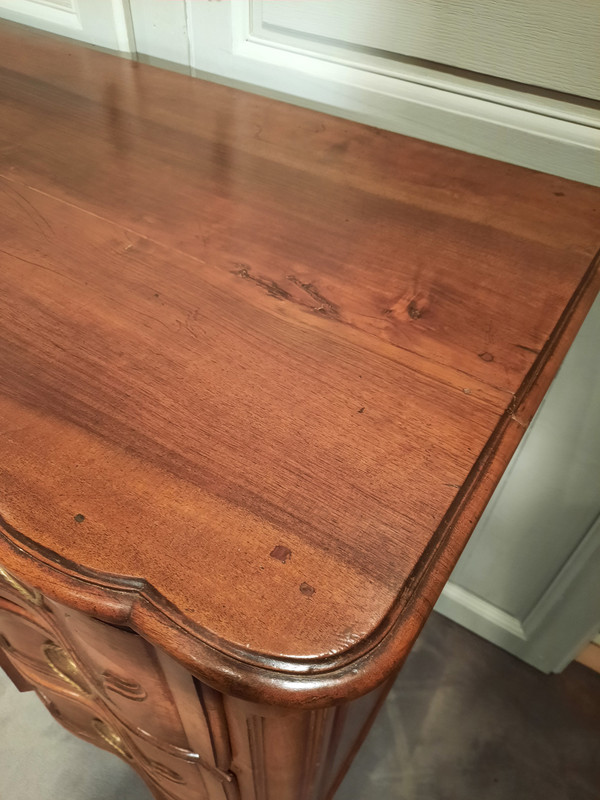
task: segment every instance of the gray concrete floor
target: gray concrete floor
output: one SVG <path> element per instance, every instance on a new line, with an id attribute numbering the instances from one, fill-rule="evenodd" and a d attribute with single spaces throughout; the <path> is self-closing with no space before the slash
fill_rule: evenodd
<path id="1" fill-rule="evenodd" d="M 545 676 L 440 616 L 433 614 L 397 681 L 375 725 L 336 796 L 336 800 L 597 800 L 600 796 L 600 675 L 574 663 L 561 675 Z M 150 800 L 149 792 L 139 778 L 117 758 L 76 739 L 57 724 L 33 694 L 19 694 L 2 672 L 0 678 L 0 800 Z"/>

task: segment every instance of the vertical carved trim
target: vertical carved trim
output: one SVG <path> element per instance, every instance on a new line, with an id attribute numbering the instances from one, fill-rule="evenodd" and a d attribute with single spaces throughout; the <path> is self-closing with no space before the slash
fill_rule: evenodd
<path id="1" fill-rule="evenodd" d="M 310 711 L 309 715 L 306 754 L 305 754 L 302 789 L 299 796 L 300 800 L 311 800 L 320 782 L 321 774 L 328 748 L 328 744 L 331 740 L 331 731 L 334 719 L 335 709 L 328 708 Z"/>
<path id="2" fill-rule="evenodd" d="M 265 720 L 262 716 L 251 716 L 247 719 L 248 735 L 249 744 L 252 763 L 252 770 L 255 796 L 255 800 L 269 800 L 268 795 L 266 771 L 266 762 L 264 730 Z"/>
<path id="3" fill-rule="evenodd" d="M 231 770 L 232 762 L 232 752 L 229 728 L 224 706 L 222 694 L 194 678 L 195 687 L 203 711 L 213 753 L 213 758 L 219 774 L 225 778 L 222 787 L 227 800 L 239 800 L 240 795 L 236 777 Z"/>
<path id="4" fill-rule="evenodd" d="M 227 772 L 231 766 L 231 749 L 228 726 L 223 706 L 223 702 L 221 694 L 205 684 L 195 681 L 196 688 L 207 724 L 215 763 L 220 770 Z"/>

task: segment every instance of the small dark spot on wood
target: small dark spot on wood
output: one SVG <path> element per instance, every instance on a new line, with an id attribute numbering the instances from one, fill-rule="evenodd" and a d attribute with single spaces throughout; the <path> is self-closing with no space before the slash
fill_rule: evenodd
<path id="1" fill-rule="evenodd" d="M 358 411 L 357 413 L 361 414 L 365 411 L 365 407 L 361 407 Z"/>
<path id="2" fill-rule="evenodd" d="M 387 308 L 385 309 L 383 309 L 383 314 L 386 315 L 390 315 L 393 313 L 393 309 Z"/>
<path id="3" fill-rule="evenodd" d="M 157 292 L 155 292 L 154 295 L 154 297 L 158 298 L 159 297 L 159 293 Z"/>
<path id="4" fill-rule="evenodd" d="M 308 597 L 312 597 L 315 593 L 315 589 L 311 586 L 305 582 L 303 582 L 300 586 L 300 591 L 304 596 Z"/>
<path id="5" fill-rule="evenodd" d="M 478 357 L 484 361 L 489 363 L 494 361 L 494 356 L 490 353 L 486 351 L 478 354 Z"/>
<path id="6" fill-rule="evenodd" d="M 292 554 L 290 549 L 282 545 L 277 545 L 270 554 L 270 557 L 274 558 L 284 564 L 290 559 Z"/>
<path id="7" fill-rule="evenodd" d="M 334 143 L 329 147 L 330 152 L 337 154 L 343 154 L 347 152 L 349 145 L 349 141 L 344 141 L 342 142 Z"/>
<path id="8" fill-rule="evenodd" d="M 84 521 L 85 520 L 85 516 L 82 514 L 79 513 L 74 516 L 74 518 L 75 522 L 80 523 Z"/>
<path id="9" fill-rule="evenodd" d="M 565 193 L 563 192 L 554 192 L 554 195 L 558 197 L 564 197 L 565 195 Z"/>
<path id="10" fill-rule="evenodd" d="M 418 307 L 414 301 L 411 301 L 408 306 L 407 309 L 408 314 L 411 319 L 419 319 L 422 315 L 422 311 Z"/>

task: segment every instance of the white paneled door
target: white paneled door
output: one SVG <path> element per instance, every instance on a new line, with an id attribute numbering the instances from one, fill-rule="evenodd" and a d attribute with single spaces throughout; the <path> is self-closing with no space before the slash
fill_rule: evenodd
<path id="1" fill-rule="evenodd" d="M 327 46 L 355 54 L 357 62 L 368 50 L 391 62 L 413 59 L 493 77 L 600 100 L 600 10 L 597 0 L 576 0 L 565 7 L 564 0 L 368 0 L 289 1 L 251 0 L 252 32 L 276 43 L 293 40 L 316 52 L 324 52 Z"/>
<path id="2" fill-rule="evenodd" d="M 129 53 L 133 50 L 128 4 L 122 0 L 0 0 L 0 17 L 60 35 L 80 40 L 106 49 Z"/>

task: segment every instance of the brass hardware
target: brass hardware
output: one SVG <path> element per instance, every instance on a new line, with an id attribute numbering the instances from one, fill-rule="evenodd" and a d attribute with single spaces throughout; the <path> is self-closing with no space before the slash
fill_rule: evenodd
<path id="1" fill-rule="evenodd" d="M 64 649 L 52 641 L 47 641 L 42 647 L 42 651 L 46 662 L 48 666 L 54 673 L 78 692 L 87 695 L 91 693 L 84 680 L 76 663 Z"/>
<path id="2" fill-rule="evenodd" d="M 0 577 L 14 590 L 22 596 L 29 602 L 34 605 L 42 607 L 44 603 L 41 593 L 34 589 L 27 587 L 22 584 L 4 568 L 0 566 Z"/>
<path id="3" fill-rule="evenodd" d="M 103 740 L 111 748 L 123 757 L 130 760 L 131 756 L 125 747 L 122 739 L 116 732 L 112 730 L 108 724 L 97 718 L 92 719 L 92 725 L 94 729 Z"/>

